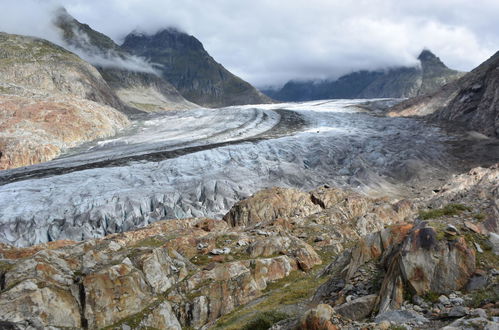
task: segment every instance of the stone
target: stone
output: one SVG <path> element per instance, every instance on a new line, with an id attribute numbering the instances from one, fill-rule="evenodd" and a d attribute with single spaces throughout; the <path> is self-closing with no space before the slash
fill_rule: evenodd
<path id="1" fill-rule="evenodd" d="M 488 318 L 487 312 L 483 309 L 479 308 L 475 308 L 477 309 L 472 310 L 471 315 L 476 316 L 483 318 Z"/>
<path id="2" fill-rule="evenodd" d="M 442 296 L 439 296 L 438 300 L 441 304 L 445 305 L 449 305 L 450 303 L 450 301 L 448 297 L 444 295 L 440 295 Z"/>
<path id="3" fill-rule="evenodd" d="M 219 249 L 217 248 L 210 251 L 211 254 L 214 255 L 221 255 L 230 254 L 231 250 L 230 248 L 226 247 L 225 248 Z"/>
<path id="4" fill-rule="evenodd" d="M 158 306 L 140 322 L 141 327 L 146 327 L 158 329 L 173 330 L 181 330 L 182 328 L 173 311 L 171 307 L 170 303 L 165 301 Z"/>
<path id="5" fill-rule="evenodd" d="M 375 302 L 378 296 L 376 295 L 369 295 L 367 296 L 361 297 L 350 301 L 349 302 L 347 298 L 347 303 L 341 305 L 334 308 L 337 313 L 345 317 L 355 321 L 362 320 L 368 317 L 371 313 L 375 305 Z"/>
<path id="6" fill-rule="evenodd" d="M 450 301 L 451 305 L 463 305 L 464 303 L 464 299 L 460 298 L 461 297 L 457 297 L 455 298 L 451 298 Z"/>
<path id="7" fill-rule="evenodd" d="M 499 255 L 499 234 L 492 232 L 490 232 L 489 235 L 489 241 L 492 245 L 494 254 L 497 255 Z"/>
<path id="8" fill-rule="evenodd" d="M 305 313 L 300 322 L 300 329 L 305 330 L 338 330 L 339 328 L 331 322 L 331 319 L 335 313 L 333 308 L 326 304 L 320 304 L 315 308 L 310 310 Z"/>
<path id="9" fill-rule="evenodd" d="M 232 226 L 244 226 L 253 225 L 259 222 L 274 220 L 280 218 L 284 218 L 292 216 L 306 216 L 320 211 L 322 207 L 313 203 L 310 197 L 310 194 L 296 190 L 276 187 L 260 191 L 249 198 L 235 204 L 223 219 Z"/>
<path id="10" fill-rule="evenodd" d="M 460 234 L 458 229 L 453 225 L 451 224 L 447 224 L 447 226 L 445 230 L 446 233 L 452 235 L 458 235 Z"/>
<path id="11" fill-rule="evenodd" d="M 86 302 L 85 315 L 90 328 L 101 328 L 112 324 L 126 317 L 141 311 L 146 303 L 152 298 L 152 293 L 143 275 L 138 269 L 126 264 L 119 264 L 102 270 L 96 273 L 86 276 L 83 281 Z"/>
<path id="12" fill-rule="evenodd" d="M 440 329 L 443 330 L 451 330 L 472 329 L 482 329 L 493 330 L 498 329 L 499 325 L 497 322 L 490 321 L 486 318 L 479 317 L 470 319 L 461 318 Z"/>
<path id="13" fill-rule="evenodd" d="M 474 274 L 469 280 L 469 281 L 466 286 L 466 291 L 470 292 L 472 291 L 479 290 L 485 287 L 488 283 L 488 278 L 489 277 L 480 275 Z"/>
<path id="14" fill-rule="evenodd" d="M 72 328 L 79 328 L 82 326 L 80 313 L 79 302 L 69 291 L 62 290 L 58 287 L 54 285 L 39 288 L 38 283 L 31 279 L 28 279 L 21 282 L 0 294 L 0 319 L 4 321 L 19 322 L 24 321 L 28 321 L 49 327 Z"/>
<path id="15" fill-rule="evenodd" d="M 448 315 L 450 317 L 462 317 L 466 315 L 468 315 L 468 308 L 461 306 L 457 306 L 453 307 L 449 310 Z"/>
<path id="16" fill-rule="evenodd" d="M 411 322 L 419 322 L 426 323 L 430 321 L 424 317 L 413 311 L 403 310 L 392 310 L 382 313 L 378 314 L 375 318 L 375 323 L 379 323 L 383 321 L 388 321 L 397 324 L 401 324 Z"/>

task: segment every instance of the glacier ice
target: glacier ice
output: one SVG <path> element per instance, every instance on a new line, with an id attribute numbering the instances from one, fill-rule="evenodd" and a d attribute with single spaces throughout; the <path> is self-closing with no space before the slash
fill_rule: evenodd
<path id="1" fill-rule="evenodd" d="M 0 241 L 18 246 L 25 246 L 57 239 L 70 239 L 79 240 L 137 228 L 161 219 L 204 216 L 219 218 L 237 201 L 265 187 L 276 186 L 310 189 L 323 184 L 348 187 L 364 192 L 382 191 L 386 194 L 402 194 L 407 182 L 442 171 L 452 162 L 443 143 L 447 137 L 435 128 L 413 119 L 375 116 L 355 107 L 361 100 L 337 100 L 299 103 L 243 106 L 218 109 L 199 109 L 151 115 L 136 122 L 132 128 L 110 139 L 97 141 L 69 151 L 58 159 L 46 163 L 0 172 L 0 237 Z"/>

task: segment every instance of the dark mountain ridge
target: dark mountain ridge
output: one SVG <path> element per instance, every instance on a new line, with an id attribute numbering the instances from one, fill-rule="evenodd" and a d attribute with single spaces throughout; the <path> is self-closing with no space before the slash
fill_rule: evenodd
<path id="1" fill-rule="evenodd" d="M 369 71 L 358 71 L 343 76 L 336 80 L 308 81 L 303 82 L 293 81 L 286 83 L 282 89 L 276 91 L 266 90 L 267 95 L 281 101 L 302 101 L 318 99 L 359 98 L 403 98 L 421 95 L 434 91 L 447 83 L 460 77 L 462 73 L 448 68 L 442 61 L 429 50 L 423 50 L 418 57 L 420 65 L 413 67 L 398 67 L 385 70 Z"/>
<path id="2" fill-rule="evenodd" d="M 462 125 L 466 128 L 480 132 L 490 137 L 499 137 L 499 51 L 493 56 L 473 70 L 459 79 L 448 84 L 432 94 L 422 95 L 403 102 L 391 109 L 390 115 L 394 116 L 413 115 L 420 116 L 429 115 L 430 120 L 439 121 L 445 121 Z"/>
<path id="3" fill-rule="evenodd" d="M 193 108 L 198 106 L 185 100 L 173 85 L 159 76 L 148 62 L 127 52 L 106 35 L 92 29 L 89 25 L 79 22 L 64 9 L 60 8 L 53 23 L 61 30 L 62 37 L 69 47 L 80 53 L 97 67 L 100 73 L 122 102 L 129 108 L 147 112 L 154 111 Z"/>
<path id="4" fill-rule="evenodd" d="M 214 107 L 247 104 L 268 103 L 272 101 L 248 83 L 230 72 L 212 58 L 204 48 L 201 42 L 194 37 L 173 28 L 169 28 L 160 31 L 153 35 L 148 35 L 137 33 L 131 33 L 125 38 L 122 48 L 132 54 L 146 58 L 151 62 L 157 64 L 156 68 L 160 71 L 162 77 L 172 83 L 184 97 L 191 101 L 204 106 Z"/>

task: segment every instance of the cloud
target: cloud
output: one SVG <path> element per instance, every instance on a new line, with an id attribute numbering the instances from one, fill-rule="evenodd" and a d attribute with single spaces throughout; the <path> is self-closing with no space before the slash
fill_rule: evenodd
<path id="1" fill-rule="evenodd" d="M 450 67 L 462 70 L 470 70 L 491 56 L 497 49 L 499 42 L 499 21 L 496 17 L 499 7 L 498 0 L 427 0 L 409 1 L 387 0 L 361 0 L 355 1 L 333 0 L 239 0 L 181 0 L 60 0 L 61 4 L 77 19 L 108 35 L 119 42 L 134 28 L 151 34 L 164 27 L 174 26 L 197 37 L 213 57 L 231 71 L 258 86 L 281 84 L 290 79 L 331 78 L 359 69 L 377 69 L 400 65 L 414 65 L 418 54 L 425 47 L 431 49 Z M 0 29 L 11 27 L 15 19 L 8 24 L 4 22 L 5 9 L 0 14 Z M 32 0 L 3 0 L 21 6 L 38 1 Z M 23 30 L 29 32 L 30 27 L 37 29 L 35 24 L 28 24 Z M 30 17 L 34 19 L 34 11 L 24 7 Z M 30 34 L 48 32 L 44 29 Z"/>

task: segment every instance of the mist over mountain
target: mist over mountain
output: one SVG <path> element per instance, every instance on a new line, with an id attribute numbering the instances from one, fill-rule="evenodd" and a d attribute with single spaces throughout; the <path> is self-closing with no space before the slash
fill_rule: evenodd
<path id="1" fill-rule="evenodd" d="M 287 101 L 302 101 L 319 99 L 386 98 L 407 98 L 434 92 L 440 87 L 460 77 L 462 73 L 448 68 L 438 57 L 428 50 L 423 50 L 418 57 L 419 65 L 410 67 L 395 67 L 390 69 L 377 71 L 359 71 L 343 76 L 336 80 L 296 81 L 287 82 L 281 89 L 276 90 L 270 89 L 263 92 L 276 100 Z"/>
<path id="2" fill-rule="evenodd" d="M 498 0 L 395 1 L 293 0 L 212 1 L 144 0 L 3 0 L 0 14 L 0 44 L 0 329 L 96 329 L 133 330 L 156 329 L 294 330 L 383 329 L 499 329 L 499 52 L 468 73 L 450 69 L 475 64 L 499 44 Z M 294 76 L 304 81 L 289 81 L 282 90 L 267 92 L 275 98 L 308 102 L 276 102 L 253 87 L 252 83 L 278 84 Z"/>
<path id="3" fill-rule="evenodd" d="M 412 98 L 392 108 L 389 114 L 393 116 L 428 116 L 433 122 L 445 122 L 451 126 L 461 126 L 469 130 L 478 131 L 489 137 L 499 137 L 499 51 L 493 56 L 463 77 L 444 86 L 433 93 Z M 495 150 L 491 148 L 491 152 L 498 152 L 497 146 Z"/>
<path id="4" fill-rule="evenodd" d="M 122 48 L 131 53 L 145 58 L 151 62 L 157 64 L 157 70 L 161 72 L 161 76 L 170 82 L 189 100 L 201 105 L 212 107 L 247 104 L 269 103 L 271 100 L 245 81 L 231 73 L 209 55 L 199 40 L 192 36 L 173 28 L 169 28 L 160 31 L 153 35 L 148 35 L 140 33 L 131 33 L 125 38 Z"/>
<path id="5" fill-rule="evenodd" d="M 75 19 L 63 8 L 59 8 L 55 13 L 54 24 L 59 28 L 66 47 L 72 50 L 97 67 L 106 81 L 122 101 L 132 108 L 147 112 L 161 110 L 184 109 L 196 107 L 198 106 L 184 99 L 174 86 L 159 76 L 159 72 L 144 58 L 133 55 L 122 48 L 106 35 L 92 29 L 89 25 L 81 23 Z"/>

